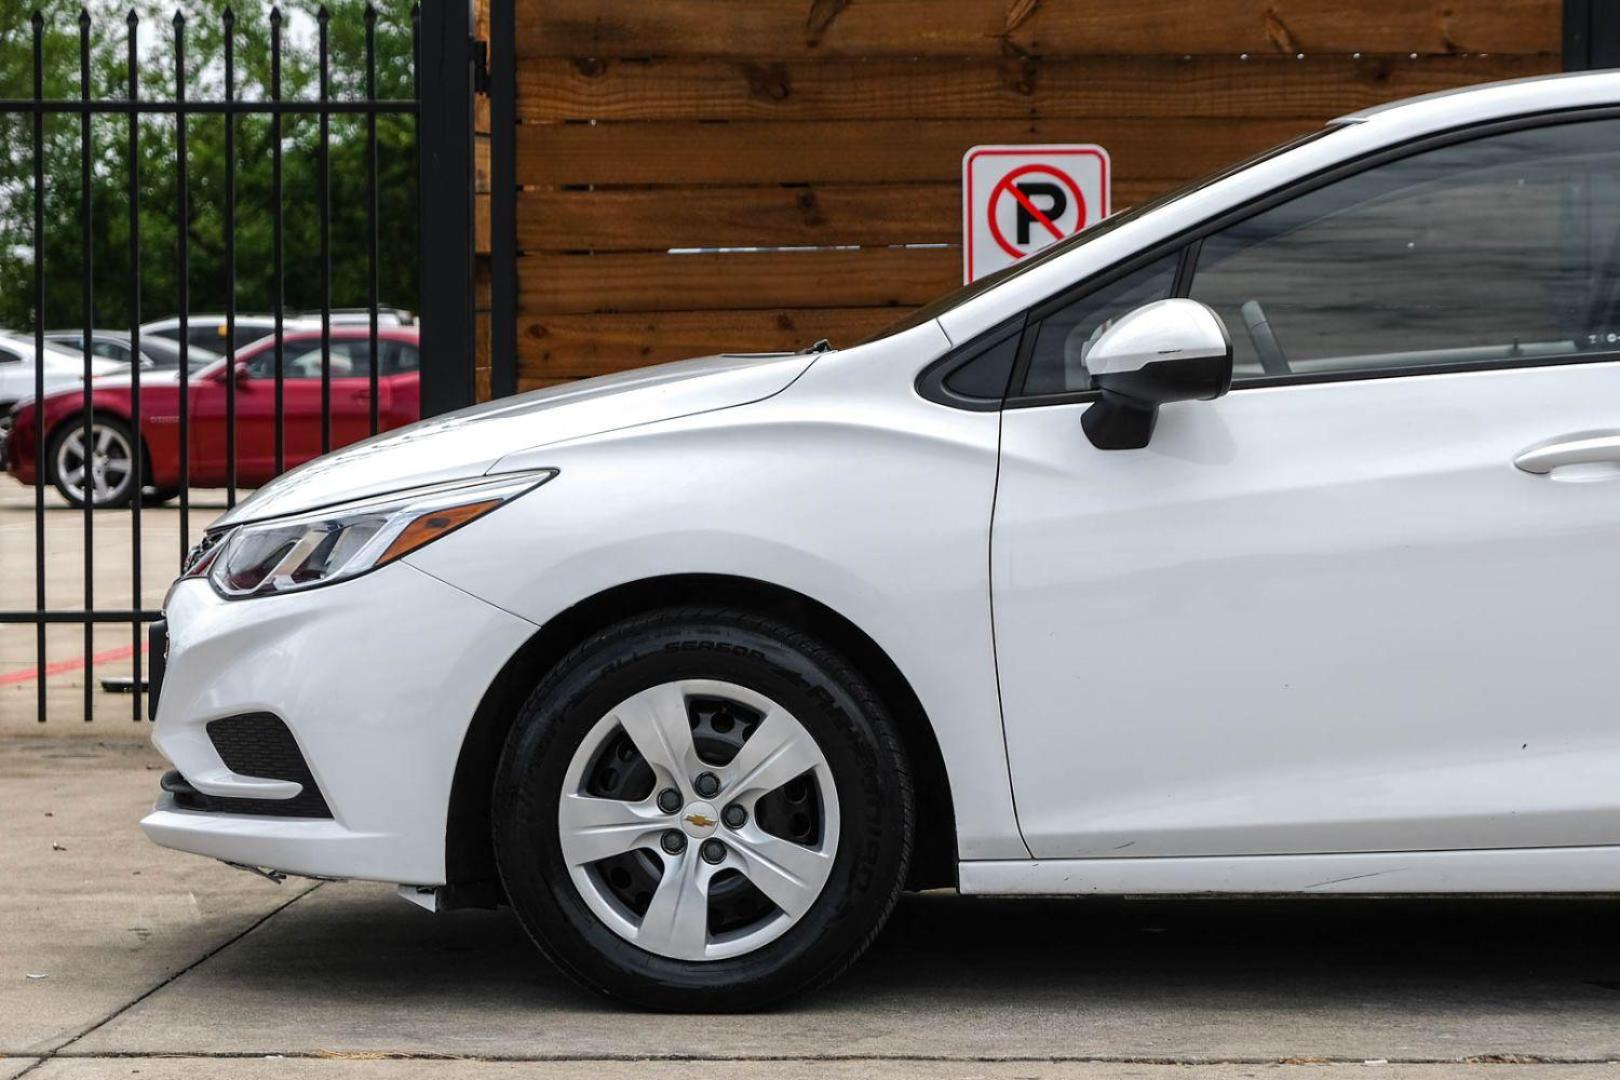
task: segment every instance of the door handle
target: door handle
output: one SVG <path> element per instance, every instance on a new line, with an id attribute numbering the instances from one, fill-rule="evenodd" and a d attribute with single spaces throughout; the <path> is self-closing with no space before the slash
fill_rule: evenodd
<path id="1" fill-rule="evenodd" d="M 369 390 L 359 390 L 351 393 L 351 400 L 359 402 L 369 401 L 371 397 Z"/>
<path id="2" fill-rule="evenodd" d="M 1537 475 L 1548 475 L 1557 469 L 1569 466 L 1603 464 L 1613 465 L 1620 472 L 1620 432 L 1594 432 L 1560 438 L 1552 442 L 1533 447 L 1519 454 L 1514 461 L 1515 466 L 1525 472 Z"/>

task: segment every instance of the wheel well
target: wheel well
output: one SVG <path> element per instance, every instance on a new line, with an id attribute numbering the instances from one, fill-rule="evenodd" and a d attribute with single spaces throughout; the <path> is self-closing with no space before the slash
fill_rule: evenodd
<path id="1" fill-rule="evenodd" d="M 917 696 L 891 659 L 868 635 L 832 609 L 792 590 L 751 579 L 710 575 L 684 575 L 643 580 L 610 589 L 575 605 L 548 622 L 509 659 L 483 697 L 466 734 L 454 776 L 447 823 L 446 880 L 472 902 L 498 888 L 491 838 L 491 799 L 494 774 L 508 732 L 522 704 L 547 672 L 577 645 L 611 624 L 644 611 L 691 602 L 720 603 L 779 618 L 816 635 L 839 651 L 872 682 L 898 724 L 912 770 L 917 803 L 915 820 L 929 825 L 919 831 L 907 886 L 916 889 L 957 885 L 957 853 L 954 811 L 944 762 L 934 732 Z"/>

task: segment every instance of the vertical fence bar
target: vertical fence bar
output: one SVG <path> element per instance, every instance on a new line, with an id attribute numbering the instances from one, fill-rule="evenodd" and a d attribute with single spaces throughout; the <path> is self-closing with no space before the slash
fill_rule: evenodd
<path id="1" fill-rule="evenodd" d="M 516 320 L 517 294 L 516 250 L 516 111 L 515 0 L 490 0 L 490 26 L 491 202 L 490 208 L 491 250 L 490 262 L 491 284 L 490 342 L 491 350 L 491 395 L 496 398 L 517 393 Z"/>
<path id="2" fill-rule="evenodd" d="M 224 437 L 227 475 L 227 507 L 234 507 L 237 499 L 236 379 L 236 138 L 237 118 L 233 107 L 235 100 L 234 11 L 227 6 L 222 13 L 224 41 L 224 92 L 227 108 L 225 116 L 225 193 L 224 242 L 226 266 L 226 340 L 227 376 L 225 384 L 226 416 Z"/>
<path id="3" fill-rule="evenodd" d="M 273 302 L 274 368 L 273 381 L 274 471 L 277 476 L 285 469 L 284 400 L 284 287 L 285 267 L 284 256 L 282 114 L 274 110 L 271 117 L 272 147 L 272 249 L 274 289 Z M 274 103 L 281 103 L 282 12 L 277 5 L 271 9 L 271 96 Z"/>
<path id="4" fill-rule="evenodd" d="M 81 248 L 81 338 L 83 369 L 82 406 L 83 410 L 82 443 L 80 459 L 83 524 L 83 591 L 85 612 L 94 611 L 94 551 L 93 530 L 94 510 L 105 486 L 110 492 L 112 479 L 107 474 L 108 462 L 95 432 L 92 396 L 92 329 L 94 325 L 91 130 L 90 28 L 91 20 L 88 10 L 82 7 L 79 16 L 81 197 L 80 202 Z M 83 682 L 84 723 L 92 720 L 94 676 L 94 625 L 88 617 L 83 624 L 84 677 Z"/>
<path id="5" fill-rule="evenodd" d="M 420 387 L 422 416 L 429 417 L 468 405 L 474 400 L 474 266 L 474 78 L 471 0 L 438 0 L 421 11 L 418 70 L 429 72 L 431 93 L 418 94 L 421 310 Z"/>
<path id="6" fill-rule="evenodd" d="M 42 415 L 36 425 L 35 544 L 35 588 L 37 616 L 36 631 L 36 718 L 38 723 L 45 723 L 47 710 L 46 669 L 46 647 L 45 506 L 46 438 Z M 44 183 L 43 160 L 43 109 L 35 109 L 32 128 L 33 181 L 33 232 L 35 344 L 35 374 L 34 401 L 44 402 L 44 329 L 45 309 L 43 216 Z M 31 18 L 33 41 L 33 98 L 36 104 L 43 102 L 43 15 L 36 9 Z"/>
<path id="7" fill-rule="evenodd" d="M 190 430 L 189 369 L 189 207 L 185 70 L 185 15 L 178 10 L 174 16 L 175 80 L 177 231 L 176 271 L 179 327 L 179 446 L 180 482 L 179 503 L 180 521 L 179 562 L 182 566 L 189 549 Z"/>
<path id="8" fill-rule="evenodd" d="M 128 168 L 129 260 L 128 283 L 132 364 L 131 379 L 131 404 L 136 449 L 135 484 L 131 506 L 131 539 L 132 545 L 131 608 L 138 613 L 144 606 L 142 579 L 141 511 L 145 481 L 145 454 L 138 451 L 144 444 L 142 435 L 140 337 L 141 294 L 139 213 L 140 207 L 139 114 L 132 109 L 128 117 Z M 142 721 L 144 627 L 137 613 L 132 622 L 132 721 Z M 128 99 L 132 104 L 139 99 L 138 56 L 139 16 L 133 8 L 126 18 L 127 30 Z"/>
<path id="9" fill-rule="evenodd" d="M 517 15 L 514 0 L 489 0 L 489 396 L 502 398 L 517 392 L 517 39 Z"/>
<path id="10" fill-rule="evenodd" d="M 318 193 L 321 314 L 321 450 L 323 454 L 331 450 L 331 310 L 332 304 L 331 281 L 332 274 L 330 240 L 330 113 L 326 103 L 330 100 L 329 65 L 329 12 L 323 4 L 318 11 L 318 83 L 321 105 L 319 110 Z"/>
<path id="11" fill-rule="evenodd" d="M 367 119 L 367 197 L 369 348 L 369 434 L 376 435 L 379 427 L 379 265 L 378 154 L 375 37 L 376 7 L 368 1 L 365 10 L 365 43 Z"/>

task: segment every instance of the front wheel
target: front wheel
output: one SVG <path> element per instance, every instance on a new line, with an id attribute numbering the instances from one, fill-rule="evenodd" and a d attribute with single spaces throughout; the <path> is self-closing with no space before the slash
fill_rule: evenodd
<path id="1" fill-rule="evenodd" d="M 113 508 L 125 506 L 132 500 L 137 476 L 136 440 L 129 426 L 119 418 L 96 414 L 91 419 L 87 441 L 84 419 L 76 418 L 66 423 L 53 435 L 48 456 L 51 481 L 63 497 L 75 507 L 83 507 L 88 502 L 96 508 Z"/>
<path id="2" fill-rule="evenodd" d="M 564 971 L 595 990 L 645 1007 L 686 1011 L 754 1010 L 833 979 L 867 947 L 891 912 L 905 878 L 912 842 L 912 796 L 907 766 L 892 722 L 877 695 L 850 665 L 815 639 L 776 621 L 729 610 L 689 608 L 654 613 L 623 622 L 587 642 L 562 661 L 524 705 L 504 749 L 495 788 L 494 835 L 498 866 L 510 901 L 531 937 Z"/>

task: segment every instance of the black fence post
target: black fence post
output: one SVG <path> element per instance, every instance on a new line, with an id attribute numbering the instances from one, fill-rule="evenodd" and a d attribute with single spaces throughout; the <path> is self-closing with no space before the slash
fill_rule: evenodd
<path id="1" fill-rule="evenodd" d="M 420 222 L 421 412 L 425 418 L 471 404 L 475 397 L 474 111 L 474 79 L 473 26 L 470 0 L 429 0 L 420 11 L 418 74 L 420 104 L 418 133 Z"/>
<path id="2" fill-rule="evenodd" d="M 1620 6 L 1609 0 L 1564 0 L 1563 51 L 1563 67 L 1569 71 L 1620 67 Z"/>
<path id="3" fill-rule="evenodd" d="M 496 398 L 517 393 L 517 335 L 516 206 L 518 187 L 516 176 L 516 107 L 515 0 L 490 0 L 490 16 L 491 206 L 490 210 L 491 246 L 491 394 Z"/>

